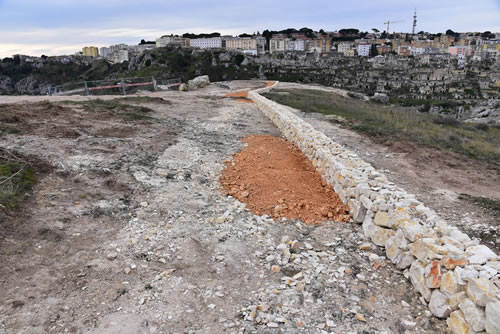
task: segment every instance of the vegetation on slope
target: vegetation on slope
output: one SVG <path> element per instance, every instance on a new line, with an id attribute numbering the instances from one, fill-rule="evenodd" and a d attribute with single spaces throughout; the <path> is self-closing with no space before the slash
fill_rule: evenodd
<path id="1" fill-rule="evenodd" d="M 30 190 L 37 180 L 34 169 L 31 167 L 17 161 L 13 161 L 2 156 L 0 159 L 0 211 L 6 209 L 14 209 L 18 208 L 20 202 L 24 197 L 26 192 Z"/>
<path id="2" fill-rule="evenodd" d="M 468 157 L 500 165 L 500 127 L 492 125 L 468 123 L 461 122 L 454 119 L 422 113 L 403 111 L 396 108 L 353 99 L 347 99 L 333 93 L 310 90 L 292 89 L 288 90 L 275 90 L 264 95 L 277 102 L 300 110 L 304 112 L 315 112 L 340 116 L 344 119 L 343 124 L 354 130 L 364 133 L 382 141 L 407 141 L 442 149 L 450 150 Z"/>

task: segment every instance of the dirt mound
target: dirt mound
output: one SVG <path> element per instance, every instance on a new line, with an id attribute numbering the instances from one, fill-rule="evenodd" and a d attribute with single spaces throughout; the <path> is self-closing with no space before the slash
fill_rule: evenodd
<path id="1" fill-rule="evenodd" d="M 268 214 L 275 218 L 285 217 L 302 220 L 307 223 L 317 223 L 328 220 L 348 222 L 350 218 L 347 207 L 321 177 L 312 164 L 295 145 L 276 137 L 268 136 L 250 136 L 242 141 L 248 145 L 239 153 L 235 154 L 233 160 L 226 163 L 227 168 L 223 172 L 220 181 L 225 191 L 247 205 L 250 210 L 259 215 Z"/>

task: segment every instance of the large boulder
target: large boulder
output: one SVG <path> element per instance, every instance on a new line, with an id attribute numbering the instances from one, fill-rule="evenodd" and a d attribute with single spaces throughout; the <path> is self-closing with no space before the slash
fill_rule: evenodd
<path id="1" fill-rule="evenodd" d="M 209 76 L 205 75 L 204 76 L 200 76 L 188 81 L 188 89 L 190 90 L 194 90 L 205 87 L 206 86 L 210 84 Z"/>

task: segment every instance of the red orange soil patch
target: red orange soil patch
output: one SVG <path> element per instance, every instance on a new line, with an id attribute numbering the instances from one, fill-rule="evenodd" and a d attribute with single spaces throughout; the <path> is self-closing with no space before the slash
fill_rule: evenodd
<path id="1" fill-rule="evenodd" d="M 247 205 L 250 210 L 258 215 L 266 214 L 276 218 L 285 217 L 293 219 L 299 219 L 307 223 L 318 223 L 328 220 L 348 222 L 350 218 L 347 207 L 316 170 L 312 164 L 296 146 L 278 137 L 266 136 L 249 136 L 242 141 L 248 145 L 241 152 L 234 154 L 233 160 L 226 163 L 227 168 L 223 171 L 220 181 L 222 186 L 225 191 Z"/>
<path id="2" fill-rule="evenodd" d="M 238 92 L 226 93 L 227 98 L 228 97 L 239 98 L 248 98 L 248 91 L 242 91 Z"/>

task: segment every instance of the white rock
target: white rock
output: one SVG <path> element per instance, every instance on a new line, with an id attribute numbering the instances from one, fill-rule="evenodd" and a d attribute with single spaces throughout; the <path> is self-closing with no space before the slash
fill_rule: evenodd
<path id="1" fill-rule="evenodd" d="M 463 251 L 465 248 L 465 246 L 460 242 L 451 237 L 447 236 L 443 236 L 441 239 L 441 242 L 446 245 L 447 244 L 453 245 L 455 247 Z"/>
<path id="2" fill-rule="evenodd" d="M 467 298 L 462 302 L 460 303 L 459 307 L 462 312 L 467 323 L 474 331 L 479 332 L 485 330 L 485 311 L 481 307 L 477 306 L 474 302 Z"/>
<path id="3" fill-rule="evenodd" d="M 429 301 L 431 296 L 431 291 L 426 285 L 424 276 L 425 272 L 425 268 L 420 261 L 414 261 L 410 267 L 410 279 L 416 291 L 420 293 L 425 299 L 425 300 Z"/>
<path id="4" fill-rule="evenodd" d="M 447 298 L 445 294 L 441 293 L 438 289 L 435 289 L 432 293 L 429 304 L 429 308 L 433 315 L 440 318 L 444 318 L 448 317 L 451 312 L 451 309 L 447 302 Z"/>
<path id="5" fill-rule="evenodd" d="M 387 241 L 391 236 L 395 235 L 395 231 L 394 230 L 375 226 L 375 231 L 372 235 L 371 238 L 372 242 L 379 246 L 385 246 L 385 245 Z"/>
<path id="6" fill-rule="evenodd" d="M 490 334 L 496 334 L 500 333 L 500 301 L 496 300 L 498 301 L 492 302 L 490 302 L 486 304 L 486 310 L 485 314 L 486 314 L 485 328 L 487 333 Z"/>
<path id="7" fill-rule="evenodd" d="M 462 285 L 466 285 L 466 284 L 469 279 L 477 278 L 480 276 L 479 275 L 478 271 L 472 268 L 472 269 L 468 267 L 467 268 L 455 267 L 455 272 L 457 275 L 458 284 Z"/>
<path id="8" fill-rule="evenodd" d="M 458 283 L 457 274 L 453 271 L 449 271 L 442 275 L 442 277 L 440 287 L 440 291 L 444 293 L 449 296 L 453 295 L 459 292 L 461 288 L 461 287 Z"/>
<path id="9" fill-rule="evenodd" d="M 496 300 L 497 289 L 492 282 L 485 278 L 473 278 L 468 280 L 466 290 L 468 297 L 477 304 L 484 307 L 488 303 Z"/>
<path id="10" fill-rule="evenodd" d="M 422 237 L 426 235 L 428 232 L 426 228 L 419 223 L 414 221 L 408 220 L 404 220 L 399 225 L 403 232 L 406 238 L 413 242 L 417 239 Z"/>
<path id="11" fill-rule="evenodd" d="M 450 233 L 450 237 L 462 243 L 470 242 L 471 240 L 469 236 L 462 232 L 457 229 L 453 229 Z"/>
<path id="12" fill-rule="evenodd" d="M 371 237 L 377 230 L 377 226 L 373 222 L 373 221 L 372 217 L 367 215 L 364 220 L 362 226 L 363 232 L 366 237 L 371 238 Z"/>
<path id="13" fill-rule="evenodd" d="M 470 327 L 465 320 L 464 313 L 460 310 L 456 310 L 450 314 L 450 316 L 446 321 L 448 326 L 453 334 L 472 334 L 471 328 Z"/>
<path id="14" fill-rule="evenodd" d="M 360 201 L 352 199 L 348 199 L 348 205 L 351 210 L 352 217 L 355 222 L 362 223 L 364 220 L 367 210 Z"/>
<path id="15" fill-rule="evenodd" d="M 469 263 L 474 264 L 484 264 L 489 260 L 497 259 L 496 258 L 496 254 L 490 249 L 486 246 L 482 245 L 477 245 L 479 246 L 472 246 L 466 249 L 466 254 L 468 258 Z"/>
<path id="16" fill-rule="evenodd" d="M 415 256 L 414 258 L 408 250 L 407 252 L 403 252 L 400 257 L 400 261 L 396 264 L 396 267 L 399 269 L 405 269 L 409 267 L 415 260 Z"/>

